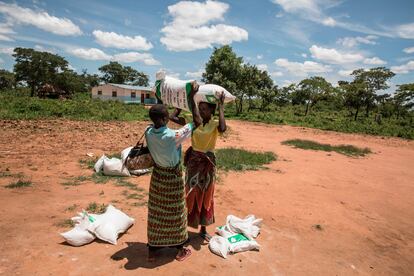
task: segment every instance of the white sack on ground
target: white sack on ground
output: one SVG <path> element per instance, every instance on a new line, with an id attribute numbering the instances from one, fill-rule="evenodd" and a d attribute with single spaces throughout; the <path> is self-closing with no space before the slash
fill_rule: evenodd
<path id="1" fill-rule="evenodd" d="M 228 253 L 230 252 L 230 245 L 227 239 L 217 235 L 214 235 L 209 242 L 209 249 L 215 254 L 224 258 L 227 258 Z"/>
<path id="2" fill-rule="evenodd" d="M 104 175 L 111 176 L 130 176 L 130 174 L 128 170 L 123 164 L 122 160 L 121 160 L 117 158 L 112 158 L 110 159 L 104 159 L 103 162 L 103 171 Z"/>
<path id="3" fill-rule="evenodd" d="M 103 170 L 103 166 L 104 160 L 109 160 L 109 158 L 104 155 L 102 155 L 97 161 L 94 166 L 94 169 L 96 173 L 98 173 Z"/>
<path id="4" fill-rule="evenodd" d="M 133 147 L 131 146 L 129 147 L 128 147 L 121 151 L 121 157 L 122 163 L 124 163 L 130 152 Z"/>
<path id="5" fill-rule="evenodd" d="M 247 237 L 240 233 L 235 233 L 230 230 L 226 225 L 216 228 L 216 232 L 223 238 L 225 239 L 227 243 L 228 253 L 234 253 L 252 250 L 260 250 L 260 245 L 254 240 L 249 240 Z M 214 249 L 213 253 L 223 256 L 227 254 L 222 253 L 224 249 L 223 240 L 219 240 L 220 248 L 217 244 L 218 242 L 216 239 L 214 244 L 212 245 Z M 219 249 L 220 254 L 216 253 Z"/>
<path id="6" fill-rule="evenodd" d="M 244 234 L 249 240 L 252 240 L 258 236 L 260 232 L 260 228 L 262 223 L 262 219 L 258 219 L 253 215 L 249 215 L 247 216 L 243 219 L 237 217 L 233 215 L 228 215 L 226 221 L 226 225 L 231 232 Z"/>
<path id="7" fill-rule="evenodd" d="M 65 241 L 71 245 L 76 246 L 81 246 L 87 244 L 91 242 L 95 239 L 95 235 L 88 231 L 87 229 L 90 224 L 100 215 L 88 214 L 85 212 L 83 213 L 79 213 L 79 216 L 72 218 L 72 221 L 76 224 L 74 228 L 68 231 L 60 234 L 65 240 Z"/>
<path id="8" fill-rule="evenodd" d="M 100 215 L 94 222 L 89 225 L 87 229 L 97 237 L 100 239 L 108 242 L 115 245 L 117 244 L 118 235 L 125 232 L 126 230 L 134 224 L 134 219 L 130 217 L 124 213 L 120 210 L 109 204 L 104 214 Z"/>

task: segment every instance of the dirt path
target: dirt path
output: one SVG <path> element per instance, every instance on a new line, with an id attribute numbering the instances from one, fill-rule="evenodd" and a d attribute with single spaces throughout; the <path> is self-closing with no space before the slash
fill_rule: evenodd
<path id="1" fill-rule="evenodd" d="M 278 161 L 271 163 L 268 170 L 222 174 L 216 188 L 216 221 L 219 226 L 229 213 L 242 217 L 251 213 L 264 219 L 264 225 L 258 241 L 262 246 L 260 252 L 247 252 L 234 255 L 225 260 L 216 256 L 196 236 L 192 240 L 193 256 L 182 264 L 174 260 L 174 250 L 165 250 L 161 259 L 153 265 L 146 262 L 146 206 L 134 199 L 127 199 L 127 194 L 133 193 L 125 187 L 116 186 L 116 181 L 98 185 L 89 179 L 78 186 L 65 186 L 61 184 L 82 175 L 91 176 L 91 170 L 81 168 L 79 160 L 87 158 L 86 153 L 91 151 L 97 156 L 103 153 L 116 152 L 134 143 L 146 124 L 140 123 L 108 122 L 77 122 L 58 120 L 57 121 L 17 122 L 0 121 L 0 172 L 22 173 L 33 182 L 33 187 L 18 189 L 6 189 L 2 187 L 17 179 L 10 176 L 0 178 L 0 201 L 3 207 L 0 211 L 0 275 L 142 275 L 208 275 L 335 275 L 408 275 L 414 271 L 414 143 L 398 139 L 336 133 L 289 126 L 273 126 L 229 120 L 230 134 L 219 141 L 218 147 L 240 147 L 251 150 L 272 151 L 278 155 Z M 120 238 L 116 246 L 98 242 L 77 248 L 65 245 L 58 233 L 68 229 L 58 225 L 63 220 L 71 217 L 91 202 L 112 203 L 136 219 L 136 224 Z M 371 148 L 374 153 L 364 158 L 352 158 L 333 153 L 300 150 L 281 145 L 282 140 L 300 138 L 335 144 L 349 144 Z M 127 179 L 143 189 L 148 191 L 149 176 Z M 66 210 L 74 204 L 76 210 Z"/>

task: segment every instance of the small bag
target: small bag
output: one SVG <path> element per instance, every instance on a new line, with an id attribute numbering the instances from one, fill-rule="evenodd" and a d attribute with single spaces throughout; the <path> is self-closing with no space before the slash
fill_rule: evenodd
<path id="1" fill-rule="evenodd" d="M 124 162 L 124 166 L 130 171 L 148 169 L 154 166 L 154 162 L 152 157 L 147 146 L 144 146 L 144 142 L 145 140 L 144 138 L 146 131 L 147 133 L 148 127 L 137 143 L 130 151 Z"/>

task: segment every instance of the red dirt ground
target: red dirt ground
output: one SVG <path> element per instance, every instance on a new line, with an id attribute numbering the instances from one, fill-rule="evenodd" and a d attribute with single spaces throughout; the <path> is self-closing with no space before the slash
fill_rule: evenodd
<path id="1" fill-rule="evenodd" d="M 88 158 L 85 153 L 92 152 L 98 157 L 103 153 L 112 153 L 134 144 L 144 128 L 145 123 L 109 122 L 79 122 L 60 120 L 42 121 L 0 121 L 0 172 L 21 173 L 34 183 L 32 187 L 6 190 L 5 185 L 17 180 L 17 177 L 0 177 L 0 201 L 3 207 L 0 211 L 0 275 L 160 275 L 385 275 L 413 275 L 414 261 L 414 142 L 399 139 L 337 133 L 290 126 L 275 126 L 229 120 L 230 132 L 218 142 L 218 148 L 231 146 L 260 151 L 272 151 L 278 155 L 278 160 L 270 164 L 266 170 L 221 174 L 216 188 L 216 226 L 222 224 L 229 213 L 242 217 L 251 213 L 264 219 L 264 226 L 257 240 L 261 246 L 260 252 L 246 252 L 233 255 L 226 260 L 212 254 L 194 233 L 189 247 L 193 249 L 192 257 L 182 263 L 174 260 L 175 250 L 164 250 L 158 261 L 153 264 L 146 263 L 146 206 L 141 203 L 136 206 L 131 205 L 137 200 L 127 199 L 123 192 L 127 188 L 115 186 L 115 182 L 96 184 L 89 180 L 78 186 L 62 186 L 71 178 L 83 175 L 90 176 L 93 172 L 80 166 L 79 160 Z M 91 202 L 113 204 L 134 218 L 137 223 L 118 239 L 118 246 L 96 241 L 80 248 L 66 245 L 59 233 L 69 229 L 58 225 L 63 220 L 71 217 Z M 373 154 L 360 158 L 353 158 L 334 153 L 295 149 L 280 144 L 285 140 L 295 138 L 308 139 L 330 144 L 348 144 L 371 148 Z M 148 191 L 149 176 L 127 178 L 131 182 Z M 65 210 L 74 204 L 78 206 L 72 211 Z"/>

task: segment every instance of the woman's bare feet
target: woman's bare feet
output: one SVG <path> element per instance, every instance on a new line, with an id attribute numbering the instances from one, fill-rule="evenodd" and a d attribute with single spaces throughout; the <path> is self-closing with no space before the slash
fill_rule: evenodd
<path id="1" fill-rule="evenodd" d="M 184 261 L 186 259 L 192 254 L 191 249 L 187 248 L 186 248 L 182 247 L 184 248 L 179 249 L 178 254 L 177 254 L 175 259 L 178 261 Z"/>
<path id="2" fill-rule="evenodd" d="M 207 242 L 209 242 L 210 241 L 212 237 L 207 233 L 206 228 L 205 226 L 202 226 L 200 230 L 200 231 L 199 235 Z"/>

